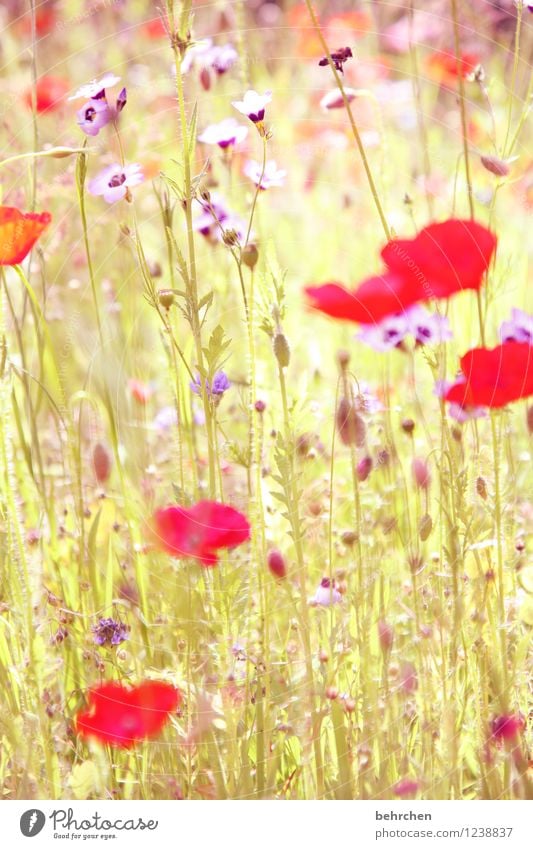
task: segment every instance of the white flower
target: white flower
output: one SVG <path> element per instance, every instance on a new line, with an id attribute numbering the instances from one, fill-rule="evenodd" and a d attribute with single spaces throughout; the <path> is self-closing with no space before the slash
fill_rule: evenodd
<path id="1" fill-rule="evenodd" d="M 232 105 L 240 112 L 248 117 L 253 123 L 258 123 L 263 121 L 265 112 L 266 105 L 272 101 L 272 91 L 267 91 L 263 96 L 252 90 L 248 90 L 245 94 L 243 100 L 232 102 Z"/>
<path id="2" fill-rule="evenodd" d="M 112 86 L 119 82 L 121 78 L 111 73 L 107 73 L 98 80 L 94 80 L 80 87 L 77 92 L 68 98 L 68 100 L 73 100 L 81 98 L 88 99 L 94 98 L 107 88 Z"/>
<path id="3" fill-rule="evenodd" d="M 244 174 L 251 179 L 254 184 L 264 190 L 274 187 L 279 187 L 283 186 L 287 172 L 278 168 L 276 162 L 273 160 L 268 161 L 265 166 L 264 173 L 262 173 L 263 169 L 261 164 L 253 160 L 249 160 L 245 165 L 244 169 Z"/>
<path id="4" fill-rule="evenodd" d="M 247 127 L 240 125 L 234 118 L 228 118 L 216 124 L 209 125 L 198 138 L 199 141 L 208 144 L 216 144 L 222 149 L 238 143 L 244 140 L 248 133 Z"/>

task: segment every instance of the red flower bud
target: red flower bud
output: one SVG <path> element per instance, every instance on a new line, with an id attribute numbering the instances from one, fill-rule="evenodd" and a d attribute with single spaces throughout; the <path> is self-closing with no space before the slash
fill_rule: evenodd
<path id="1" fill-rule="evenodd" d="M 272 549 L 267 556 L 267 564 L 270 571 L 277 579 L 284 579 L 287 574 L 287 569 L 285 560 L 280 551 L 276 549 Z"/>
<path id="2" fill-rule="evenodd" d="M 429 468 L 425 460 L 419 458 L 415 458 L 412 463 L 412 471 L 415 484 L 421 489 L 428 490 L 431 482 L 431 476 Z"/>
<path id="3" fill-rule="evenodd" d="M 370 474 L 373 465 L 371 457 L 367 456 L 361 460 L 357 466 L 357 476 L 359 481 L 362 482 L 366 481 Z"/>
<path id="4" fill-rule="evenodd" d="M 110 454 L 106 447 L 100 443 L 95 445 L 93 452 L 93 466 L 98 483 L 103 484 L 109 479 L 112 463 L 112 459 Z"/>

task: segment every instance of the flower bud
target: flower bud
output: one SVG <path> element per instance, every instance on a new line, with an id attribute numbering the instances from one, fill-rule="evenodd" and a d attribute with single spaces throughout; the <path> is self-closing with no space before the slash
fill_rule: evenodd
<path id="1" fill-rule="evenodd" d="M 527 416 L 526 420 L 527 422 L 527 427 L 530 434 L 533 434 L 533 405 L 531 405 L 527 410 Z"/>
<path id="2" fill-rule="evenodd" d="M 241 259 L 244 264 L 252 271 L 255 267 L 259 258 L 259 253 L 256 244 L 250 243 L 243 248 L 241 252 Z"/>
<path id="3" fill-rule="evenodd" d="M 354 406 L 347 398 L 343 398 L 339 403 L 336 414 L 336 422 L 338 431 L 342 442 L 346 445 L 354 444 L 360 447 L 364 444 L 366 435 L 366 427 L 364 421 L 356 411 Z"/>
<path id="4" fill-rule="evenodd" d="M 337 688 L 333 686 L 329 686 L 326 690 L 325 694 L 327 699 L 332 700 L 336 700 L 339 694 L 339 692 Z"/>
<path id="5" fill-rule="evenodd" d="M 239 235 L 235 229 L 228 229 L 223 231 L 222 239 L 225 245 L 229 247 L 236 246 L 239 244 Z"/>
<path id="6" fill-rule="evenodd" d="M 366 481 L 370 474 L 372 467 L 372 461 L 371 457 L 367 456 L 360 461 L 357 466 L 357 477 L 360 482 Z"/>
<path id="7" fill-rule="evenodd" d="M 283 368 L 288 366 L 290 362 L 290 348 L 287 340 L 285 336 L 282 332 L 277 332 L 274 337 L 273 346 L 274 353 L 279 364 Z"/>
<path id="8" fill-rule="evenodd" d="M 109 479 L 112 463 L 111 455 L 101 442 L 95 445 L 93 452 L 93 466 L 98 483 L 103 484 Z"/>
<path id="9" fill-rule="evenodd" d="M 421 517 L 418 527 L 419 536 L 422 541 L 426 541 L 430 535 L 432 530 L 433 525 L 431 516 L 427 513 Z"/>
<path id="10" fill-rule="evenodd" d="M 377 624 L 379 642 L 382 650 L 384 653 L 388 653 L 392 647 L 394 639 L 394 631 L 391 625 L 386 620 L 380 619 Z"/>
<path id="11" fill-rule="evenodd" d="M 415 427 L 415 423 L 411 418 L 407 418 L 402 420 L 401 425 L 402 430 L 407 434 L 410 435 L 414 432 Z"/>
<path id="12" fill-rule="evenodd" d="M 279 550 L 273 549 L 268 552 L 267 559 L 267 564 L 269 569 L 273 576 L 279 579 L 284 579 L 287 575 L 287 569 L 285 559 Z"/>
<path id="13" fill-rule="evenodd" d="M 353 546 L 358 539 L 358 534 L 352 531 L 346 531 L 342 533 L 341 539 L 344 545 L 349 547 Z"/>
<path id="14" fill-rule="evenodd" d="M 266 403 L 260 399 L 255 402 L 254 407 L 257 413 L 261 414 L 265 412 L 266 407 Z"/>
<path id="15" fill-rule="evenodd" d="M 494 156 L 489 155 L 487 156 L 481 156 L 481 162 L 485 169 L 496 176 L 508 176 L 510 172 L 510 166 L 506 161 Z"/>
<path id="16" fill-rule="evenodd" d="M 412 470 L 414 481 L 417 487 L 426 491 L 428 490 L 431 482 L 431 474 L 428 465 L 424 459 L 420 458 L 414 458 L 412 464 Z"/>

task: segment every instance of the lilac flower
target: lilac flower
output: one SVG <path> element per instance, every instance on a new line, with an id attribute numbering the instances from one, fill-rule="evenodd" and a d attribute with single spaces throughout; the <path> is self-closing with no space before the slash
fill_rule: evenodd
<path id="1" fill-rule="evenodd" d="M 100 618 L 98 624 L 91 628 L 94 635 L 94 642 L 101 646 L 106 645 L 115 646 L 120 644 L 129 638 L 129 629 L 126 625 L 111 618 Z"/>
<path id="2" fill-rule="evenodd" d="M 238 54 L 234 47 L 230 44 L 222 45 L 213 45 L 212 39 L 205 39 L 189 47 L 181 64 L 181 70 L 182 74 L 188 73 L 193 67 L 199 67 L 201 74 L 213 71 L 219 76 L 231 69 L 238 59 Z"/>
<path id="3" fill-rule="evenodd" d="M 100 99 L 105 97 L 105 89 L 114 85 L 121 80 L 120 78 L 111 73 L 107 73 L 98 80 L 94 80 L 82 86 L 72 95 L 67 99 L 69 100 L 82 99 Z"/>
<path id="4" fill-rule="evenodd" d="M 211 66 L 218 75 L 222 75 L 232 68 L 238 59 L 238 54 L 234 47 L 230 44 L 219 46 L 214 46 L 211 51 L 210 56 Z"/>
<path id="5" fill-rule="evenodd" d="M 266 105 L 272 101 L 272 91 L 267 91 L 263 96 L 252 90 L 247 90 L 242 101 L 235 101 L 231 103 L 238 111 L 245 115 L 254 123 L 261 123 L 264 119 Z"/>
<path id="6" fill-rule="evenodd" d="M 153 421 L 153 427 L 158 431 L 164 433 L 172 429 L 178 422 L 177 413 L 175 407 L 171 406 L 165 406 L 158 411 Z"/>
<path id="7" fill-rule="evenodd" d="M 413 336 L 416 347 L 428 344 L 436 344 L 451 338 L 452 334 L 447 317 L 436 314 L 430 314 L 420 306 L 414 306 L 396 315 L 388 317 L 376 325 L 365 327 L 356 337 L 378 351 L 386 351 L 395 348 L 405 349 L 404 342 L 408 336 Z"/>
<path id="8" fill-rule="evenodd" d="M 246 224 L 228 209 L 222 197 L 216 193 L 212 193 L 210 197 L 209 201 L 199 200 L 202 212 L 196 215 L 193 222 L 193 227 L 196 232 L 199 232 L 207 238 L 213 241 L 223 241 L 225 231 L 232 230 L 237 234 L 238 241 L 242 241 L 246 234 Z"/>
<path id="9" fill-rule="evenodd" d="M 209 125 L 198 138 L 199 141 L 208 144 L 215 144 L 224 149 L 241 142 L 245 139 L 248 133 L 247 127 L 238 124 L 236 120 L 232 118 L 228 118 L 216 124 Z"/>
<path id="10" fill-rule="evenodd" d="M 329 606 L 342 602 L 342 596 L 335 587 L 335 582 L 333 582 L 328 577 L 324 577 L 321 581 L 316 591 L 314 596 L 310 599 L 310 603 L 314 606 Z"/>
<path id="11" fill-rule="evenodd" d="M 502 323 L 500 330 L 500 335 L 502 342 L 509 342 L 513 341 L 533 345 L 533 316 L 514 307 L 511 312 L 511 319 Z"/>
<path id="12" fill-rule="evenodd" d="M 112 112 L 105 97 L 102 99 L 94 99 L 87 102 L 84 105 L 76 114 L 78 124 L 84 133 L 91 136 L 96 136 L 102 128 L 106 126 L 112 119 Z"/>
<path id="13" fill-rule="evenodd" d="M 214 374 L 211 386 L 208 380 L 206 380 L 206 389 L 208 396 L 215 400 L 220 399 L 227 390 L 231 387 L 231 383 L 226 375 L 222 370 Z M 190 385 L 191 390 L 197 395 L 201 395 L 202 387 L 200 376 L 198 374 Z"/>
<path id="14" fill-rule="evenodd" d="M 279 187 L 283 186 L 287 171 L 278 168 L 276 162 L 273 160 L 268 161 L 265 166 L 264 173 L 262 174 L 263 169 L 261 164 L 253 160 L 249 160 L 245 165 L 244 170 L 244 174 L 252 180 L 252 182 L 262 190 L 274 187 Z"/>
<path id="15" fill-rule="evenodd" d="M 103 195 L 104 199 L 107 203 L 113 203 L 125 197 L 128 193 L 129 188 L 138 185 L 143 182 L 144 177 L 140 169 L 141 165 L 135 163 L 123 166 L 119 164 L 114 164 L 107 167 L 88 183 L 88 192 L 94 195 Z"/>

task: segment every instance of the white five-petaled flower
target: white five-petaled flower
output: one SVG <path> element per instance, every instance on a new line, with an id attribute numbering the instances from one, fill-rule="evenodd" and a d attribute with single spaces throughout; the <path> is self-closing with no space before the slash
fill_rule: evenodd
<path id="1" fill-rule="evenodd" d="M 102 195 L 107 203 L 113 203 L 123 198 L 127 195 L 129 188 L 138 185 L 143 182 L 144 178 L 139 164 L 133 163 L 128 165 L 113 164 L 105 168 L 94 178 L 88 184 L 88 192 L 94 195 Z"/>
<path id="2" fill-rule="evenodd" d="M 94 80 L 82 86 L 72 95 L 67 100 L 73 100 L 83 98 L 87 100 L 90 99 L 95 98 L 107 88 L 114 85 L 120 81 L 121 78 L 111 73 L 108 73 L 99 79 Z"/>
<path id="3" fill-rule="evenodd" d="M 259 94 L 253 90 L 247 90 L 242 101 L 235 101 L 231 103 L 238 111 L 245 115 L 254 123 L 261 123 L 264 119 L 266 105 L 272 101 L 272 92 L 268 91 L 263 95 Z"/>
<path id="4" fill-rule="evenodd" d="M 253 160 L 249 160 L 244 167 L 244 174 L 251 179 L 253 183 L 261 189 L 264 190 L 274 187 L 279 187 L 283 186 L 287 172 L 278 168 L 275 160 L 271 160 L 266 163 L 263 174 L 263 169 L 261 164 Z"/>
<path id="5" fill-rule="evenodd" d="M 215 144 L 224 149 L 241 142 L 245 139 L 248 133 L 247 127 L 240 125 L 234 118 L 228 118 L 218 123 L 210 125 L 198 136 L 198 140 L 207 144 Z"/>

